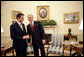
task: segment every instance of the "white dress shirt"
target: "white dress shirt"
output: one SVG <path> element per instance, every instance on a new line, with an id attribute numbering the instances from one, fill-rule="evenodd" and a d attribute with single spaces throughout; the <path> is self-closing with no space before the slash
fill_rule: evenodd
<path id="1" fill-rule="evenodd" d="M 18 20 L 17 22 L 22 30 L 23 30 L 23 29 L 22 22 L 21 24 Z"/>
<path id="2" fill-rule="evenodd" d="M 34 21 L 31 23 L 30 22 L 30 27 L 32 23 L 33 27 L 34 27 Z"/>

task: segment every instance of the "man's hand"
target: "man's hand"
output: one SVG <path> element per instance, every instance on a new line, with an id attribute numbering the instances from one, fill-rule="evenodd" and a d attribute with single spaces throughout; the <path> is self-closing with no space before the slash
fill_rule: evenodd
<path id="1" fill-rule="evenodd" d="M 44 40 L 43 38 L 42 43 L 45 44 L 45 39 Z"/>
<path id="2" fill-rule="evenodd" d="M 32 43 L 28 43 L 28 46 L 32 45 L 30 44 Z"/>
<path id="3" fill-rule="evenodd" d="M 29 39 L 29 35 L 25 35 L 27 36 L 23 36 L 23 39 Z"/>
<path id="4" fill-rule="evenodd" d="M 27 38 L 25 39 L 29 39 L 29 35 L 26 35 Z"/>

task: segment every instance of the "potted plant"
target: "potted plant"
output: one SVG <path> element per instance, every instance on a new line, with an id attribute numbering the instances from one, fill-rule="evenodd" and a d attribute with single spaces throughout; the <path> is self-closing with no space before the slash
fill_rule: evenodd
<path id="1" fill-rule="evenodd" d="M 50 26 L 57 25 L 57 23 L 53 20 L 43 20 L 41 21 L 40 21 L 43 26 Z"/>

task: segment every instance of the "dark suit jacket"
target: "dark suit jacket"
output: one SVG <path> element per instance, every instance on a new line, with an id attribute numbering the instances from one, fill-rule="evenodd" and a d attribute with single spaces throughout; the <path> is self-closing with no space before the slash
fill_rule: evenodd
<path id="1" fill-rule="evenodd" d="M 31 24 L 27 25 L 27 33 L 30 35 L 32 35 L 32 41 L 33 47 L 35 45 L 36 46 L 40 46 L 42 43 L 42 39 L 45 39 L 45 33 L 43 28 L 40 22 L 36 21 L 34 21 L 34 29 L 33 33 L 30 25 Z M 30 42 L 30 39 L 27 41 Z"/>
<path id="2" fill-rule="evenodd" d="M 24 48 L 25 47 L 27 47 L 27 43 L 26 40 L 23 40 L 23 36 L 26 35 L 27 35 L 25 28 L 25 25 L 23 24 L 22 23 L 23 27 L 23 32 L 21 29 L 18 23 L 17 22 L 13 24 L 10 26 L 10 35 L 13 40 L 13 44 L 14 48 L 20 49 L 20 50 Z"/>

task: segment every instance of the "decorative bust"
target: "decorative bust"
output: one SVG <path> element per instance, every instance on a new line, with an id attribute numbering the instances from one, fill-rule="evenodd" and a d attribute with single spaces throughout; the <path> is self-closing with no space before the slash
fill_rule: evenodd
<path id="1" fill-rule="evenodd" d="M 68 35 L 71 36 L 72 35 L 71 32 L 71 28 L 69 28 L 68 31 Z"/>

